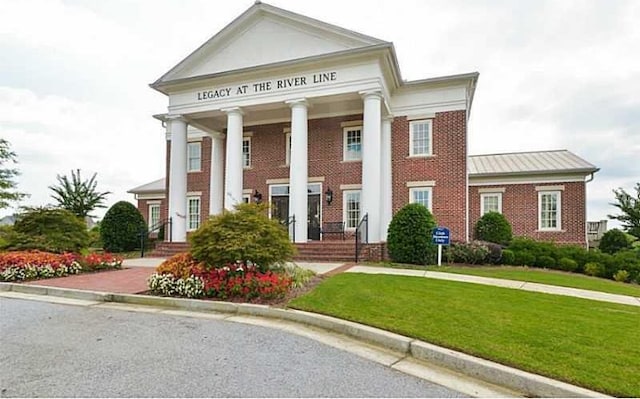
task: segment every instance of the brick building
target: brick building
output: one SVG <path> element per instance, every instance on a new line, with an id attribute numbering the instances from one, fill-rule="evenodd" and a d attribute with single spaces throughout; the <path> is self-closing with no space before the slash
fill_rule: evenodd
<path id="1" fill-rule="evenodd" d="M 468 73 L 406 82 L 401 76 L 393 44 L 258 2 L 150 86 L 169 97 L 168 113 L 154 116 L 167 128 L 166 177 L 131 190 L 150 226 L 171 218 L 171 241 L 184 242 L 188 232 L 197 228 L 209 216 L 232 208 L 239 202 L 268 201 L 271 217 L 290 222 L 291 239 L 299 244 L 336 237 L 321 234 L 329 224 L 344 223 L 345 232 L 351 235 L 366 214 L 368 243 L 384 243 L 391 216 L 406 203 L 420 202 L 432 211 L 439 224 L 450 228 L 453 240 L 464 241 L 472 238 L 473 226 L 482 213 L 489 210 L 502 211 L 512 224 L 515 234 L 563 242 L 585 244 L 585 183 L 598 169 L 568 151 L 468 156 L 467 126 L 479 73 Z"/>

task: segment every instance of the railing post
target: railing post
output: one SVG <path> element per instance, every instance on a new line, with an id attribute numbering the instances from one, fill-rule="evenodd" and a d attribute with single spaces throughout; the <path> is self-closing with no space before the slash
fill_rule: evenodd
<path id="1" fill-rule="evenodd" d="M 144 241 L 145 235 L 145 230 L 142 230 L 142 228 L 139 232 L 140 239 L 141 251 L 140 257 L 143 258 L 144 256 L 144 245 L 145 239 Z"/>
<path id="2" fill-rule="evenodd" d="M 169 236 L 168 234 L 169 240 L 169 242 L 172 242 L 172 218 L 171 216 L 168 220 L 169 232 Z"/>

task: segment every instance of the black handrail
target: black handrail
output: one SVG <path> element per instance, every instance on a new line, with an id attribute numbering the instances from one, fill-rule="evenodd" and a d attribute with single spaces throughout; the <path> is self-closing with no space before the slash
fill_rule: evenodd
<path id="1" fill-rule="evenodd" d="M 295 242 L 295 226 L 296 222 L 295 215 L 288 217 L 286 221 L 282 221 L 282 223 L 287 229 L 288 232 L 289 230 L 289 226 L 292 225 L 293 225 L 292 234 L 292 241 Z"/>
<path id="2" fill-rule="evenodd" d="M 362 243 L 368 244 L 368 213 L 366 213 L 359 222 L 356 228 L 355 235 L 355 262 L 358 263 L 359 261 L 359 256 L 362 249 Z M 364 239 L 361 237 L 364 236 Z"/>
<path id="3" fill-rule="evenodd" d="M 166 236 L 168 229 L 168 242 L 172 242 L 172 218 L 168 218 L 157 223 L 145 229 L 141 229 L 139 233 L 140 241 L 140 246 L 141 252 L 140 257 L 143 258 L 145 251 L 145 241 L 148 242 L 150 234 L 157 232 L 159 236 L 161 232 Z"/>

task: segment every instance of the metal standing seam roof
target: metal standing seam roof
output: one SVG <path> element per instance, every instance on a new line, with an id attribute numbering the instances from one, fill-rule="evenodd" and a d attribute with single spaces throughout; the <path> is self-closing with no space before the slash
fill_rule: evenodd
<path id="1" fill-rule="evenodd" d="M 537 174 L 574 172 L 572 173 L 592 173 L 600 170 L 592 164 L 567 150 L 555 150 L 553 151 L 542 151 L 511 153 L 480 155 L 473 155 L 468 157 L 468 170 L 470 176 L 487 175 Z"/>
<path id="2" fill-rule="evenodd" d="M 161 178 L 152 182 L 136 187 L 127 191 L 129 193 L 137 194 L 148 193 L 159 193 L 165 191 L 165 178 Z"/>

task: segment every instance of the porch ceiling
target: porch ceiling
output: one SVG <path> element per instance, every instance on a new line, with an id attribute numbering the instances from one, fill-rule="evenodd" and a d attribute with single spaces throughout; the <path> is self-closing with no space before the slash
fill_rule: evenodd
<path id="1" fill-rule="evenodd" d="M 308 119 L 314 119 L 336 115 L 361 114 L 363 111 L 363 102 L 358 93 L 348 93 L 348 94 L 320 97 L 315 97 L 307 100 L 309 104 L 308 111 Z M 284 103 L 270 103 L 249 107 L 243 108 L 244 115 L 243 120 L 244 126 L 252 126 L 264 124 L 287 122 L 291 120 L 291 111 L 289 106 Z M 202 129 L 218 132 L 226 130 L 227 118 L 225 113 L 219 110 L 209 111 L 191 114 L 187 115 L 188 119 L 195 125 Z"/>

